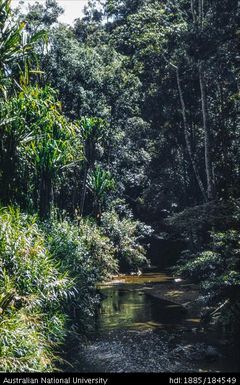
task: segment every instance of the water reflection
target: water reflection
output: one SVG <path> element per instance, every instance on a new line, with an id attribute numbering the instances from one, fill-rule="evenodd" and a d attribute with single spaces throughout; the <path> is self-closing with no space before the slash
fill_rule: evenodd
<path id="1" fill-rule="evenodd" d="M 102 302 L 98 318 L 97 327 L 99 331 L 107 330 L 117 328 L 139 329 L 148 328 L 163 327 L 178 325 L 185 316 L 185 312 L 183 308 L 170 302 L 156 298 L 146 294 L 140 289 L 127 289 L 121 288 L 114 286 L 116 287 L 107 287 L 101 290 L 105 296 L 105 298 Z"/>
<path id="2" fill-rule="evenodd" d="M 239 354 L 227 348 L 224 354 L 218 356 L 218 351 L 224 352 L 221 342 L 221 338 L 218 334 L 214 335 L 208 330 L 198 328 L 200 320 L 196 318 L 191 318 L 192 314 L 187 314 L 184 308 L 174 303 L 151 296 L 149 289 L 155 287 L 159 293 L 167 287 L 171 289 L 172 278 L 160 273 L 148 273 L 141 276 L 125 276 L 117 277 L 112 281 L 99 287 L 104 297 L 96 320 L 94 332 L 90 333 L 86 346 L 81 345 L 71 370 L 75 367 L 77 372 L 171 372 L 202 371 L 233 372 L 239 370 Z M 216 354 L 212 358 L 217 361 L 209 360 L 209 350 L 214 352 L 216 348 Z M 229 360 L 225 359 L 229 355 Z"/>

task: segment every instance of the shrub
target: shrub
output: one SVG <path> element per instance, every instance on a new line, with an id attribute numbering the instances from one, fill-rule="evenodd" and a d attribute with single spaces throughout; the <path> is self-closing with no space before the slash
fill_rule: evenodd
<path id="1" fill-rule="evenodd" d="M 239 293 L 240 295 L 240 262 L 239 258 L 240 252 L 240 234 L 235 230 L 230 230 L 223 232 L 211 233 L 212 242 L 209 246 L 209 249 L 192 256 L 190 260 L 183 259 L 177 269 L 177 273 L 185 277 L 190 278 L 199 283 L 201 287 L 203 296 L 206 304 L 218 310 L 212 310 L 213 314 L 220 324 L 222 324 L 226 330 L 232 330 L 239 326 L 240 310 Z"/>
<path id="2" fill-rule="evenodd" d="M 115 249 L 109 238 L 103 235 L 98 227 L 93 223 L 87 220 L 82 220 L 79 226 L 66 220 L 59 222 L 53 221 L 48 228 L 48 232 L 47 241 L 49 249 L 54 258 L 59 262 L 59 269 L 62 271 L 68 271 L 71 277 L 75 280 L 78 290 L 78 299 L 71 303 L 71 307 L 80 310 L 81 315 L 80 319 L 86 323 L 86 317 L 93 316 L 95 308 L 95 305 L 98 301 L 95 290 L 96 283 L 108 278 L 111 274 L 115 274 L 118 270 L 118 266 L 114 256 Z"/>
<path id="3" fill-rule="evenodd" d="M 192 257 L 190 261 L 184 263 L 178 267 L 178 273 L 185 277 L 193 278 L 196 282 L 200 282 L 204 279 L 206 279 L 215 275 L 217 267 L 219 268 L 221 265 L 221 257 L 219 254 L 209 250 L 210 251 L 205 251 L 197 255 Z"/>
<path id="4" fill-rule="evenodd" d="M 130 218 L 124 218 L 120 219 L 119 215 L 114 211 L 109 212 L 105 212 L 102 216 L 101 226 L 103 233 L 107 235 L 111 240 L 114 245 L 115 249 L 115 254 L 116 258 L 119 262 L 120 268 L 124 270 L 131 268 L 132 269 L 137 269 L 137 268 L 148 264 L 144 247 L 140 244 L 140 240 L 142 235 L 141 223 L 137 221 Z"/>

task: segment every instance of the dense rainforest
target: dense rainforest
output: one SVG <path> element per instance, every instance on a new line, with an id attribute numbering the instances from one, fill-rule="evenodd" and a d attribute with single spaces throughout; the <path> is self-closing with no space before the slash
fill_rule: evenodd
<path id="1" fill-rule="evenodd" d="M 238 107 L 239 103 L 239 58 L 237 54 L 239 34 L 239 8 L 236 0 L 90 0 L 82 18 L 76 19 L 73 26 L 59 23 L 57 18 L 64 12 L 55 0 L 35 2 L 23 13 L 21 8 L 11 10 L 11 0 L 0 0 L 0 333 L 0 371 L 51 371 L 57 369 L 67 339 L 76 339 L 88 329 L 101 300 L 96 284 L 121 273 L 139 273 L 152 263 L 162 267 L 163 245 L 168 245 L 163 267 L 171 268 L 171 273 L 198 285 L 204 321 L 220 328 L 230 342 L 239 334 L 240 318 L 240 237 L 239 232 L 240 210 L 240 159 Z"/>

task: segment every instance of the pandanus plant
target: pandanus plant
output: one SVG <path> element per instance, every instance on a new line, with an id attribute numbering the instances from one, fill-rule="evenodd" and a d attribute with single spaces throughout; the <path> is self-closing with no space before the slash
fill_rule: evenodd
<path id="1" fill-rule="evenodd" d="M 103 169 L 99 166 L 95 166 L 97 167 L 89 174 L 87 182 L 87 186 L 92 193 L 94 198 L 93 202 L 94 214 L 98 223 L 101 221 L 102 207 L 106 198 L 108 192 L 114 189 L 115 187 L 115 182 L 110 172 Z"/>
<path id="2" fill-rule="evenodd" d="M 16 180 L 16 176 L 14 172 L 16 169 L 16 160 L 17 148 L 21 140 L 27 133 L 27 128 L 22 119 L 22 111 L 18 110 L 14 104 L 18 97 L 9 97 L 9 94 L 13 95 L 13 91 L 19 91 L 20 87 L 28 84 L 30 72 L 37 72 L 37 70 L 31 70 L 30 63 L 34 55 L 33 48 L 36 43 L 46 36 L 45 32 L 40 31 L 36 34 L 31 36 L 26 34 L 25 27 L 25 22 L 18 23 L 13 19 L 11 9 L 11 0 L 0 0 L 0 181 L 1 185 L 0 198 L 4 204 L 9 204 L 12 200 L 13 196 L 12 192 L 16 189 L 12 187 Z"/>
<path id="3" fill-rule="evenodd" d="M 83 178 L 80 204 L 80 216 L 82 216 L 84 208 L 86 193 L 88 176 L 90 171 L 94 168 L 94 164 L 96 159 L 96 149 L 97 143 L 102 143 L 106 138 L 108 133 L 108 129 L 106 123 L 101 118 L 89 117 L 85 117 L 81 119 L 80 126 L 81 138 L 83 143 L 84 151 L 84 158 L 83 167 L 84 171 Z"/>
<path id="4" fill-rule="evenodd" d="M 29 135 L 22 141 L 21 145 L 28 162 L 32 167 L 32 172 L 34 173 L 39 184 L 38 190 L 39 200 L 39 215 L 43 219 L 49 216 L 54 190 L 54 182 L 59 172 L 63 167 L 67 167 L 74 162 L 81 158 L 82 150 L 82 146 L 77 135 L 78 126 L 74 123 L 67 120 L 62 113 L 60 103 L 55 100 L 55 92 L 49 86 L 42 89 L 31 88 L 25 107 L 29 108 Z"/>
<path id="5" fill-rule="evenodd" d="M 39 214 L 42 219 L 47 218 L 53 201 L 55 182 L 62 168 L 67 167 L 81 158 L 82 150 L 80 139 L 77 135 L 78 126 L 74 123 L 67 120 L 62 113 L 60 104 L 56 99 L 55 92 L 49 87 L 42 88 L 34 87 L 25 87 L 24 90 L 4 103 L 5 110 L 0 112 L 0 118 L 3 112 L 6 120 L 4 127 L 4 145 L 8 144 L 9 152 L 0 156 L 0 181 L 4 185 L 4 189 L 0 190 L 0 196 L 4 204 L 8 204 L 15 199 L 15 195 L 24 187 L 28 189 L 29 198 L 33 192 L 37 198 Z M 18 167 L 20 161 L 23 174 L 19 173 Z"/>

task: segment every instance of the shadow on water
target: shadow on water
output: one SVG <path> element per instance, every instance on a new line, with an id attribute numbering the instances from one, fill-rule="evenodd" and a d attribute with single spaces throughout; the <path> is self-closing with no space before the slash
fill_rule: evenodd
<path id="1" fill-rule="evenodd" d="M 140 289 L 126 289 L 114 287 L 109 287 L 101 290 L 106 298 L 102 302 L 97 321 L 97 328 L 99 332 L 117 328 L 118 329 L 126 328 L 131 329 L 143 329 L 159 327 L 171 327 L 178 326 L 180 321 L 184 319 L 186 313 L 183 308 L 168 301 L 155 298 L 145 293 Z"/>
<path id="2" fill-rule="evenodd" d="M 157 285 L 173 282 L 173 278 L 163 273 L 155 272 L 149 272 L 139 275 L 122 275 L 117 277 L 111 281 L 98 286 L 104 298 L 101 305 L 96 321 L 96 331 L 100 333 L 108 330 L 117 329 L 133 329 L 137 330 L 142 329 L 167 328 L 178 328 L 186 316 L 186 311 L 182 306 L 163 299 L 156 298 L 148 294 L 148 290 Z"/>

